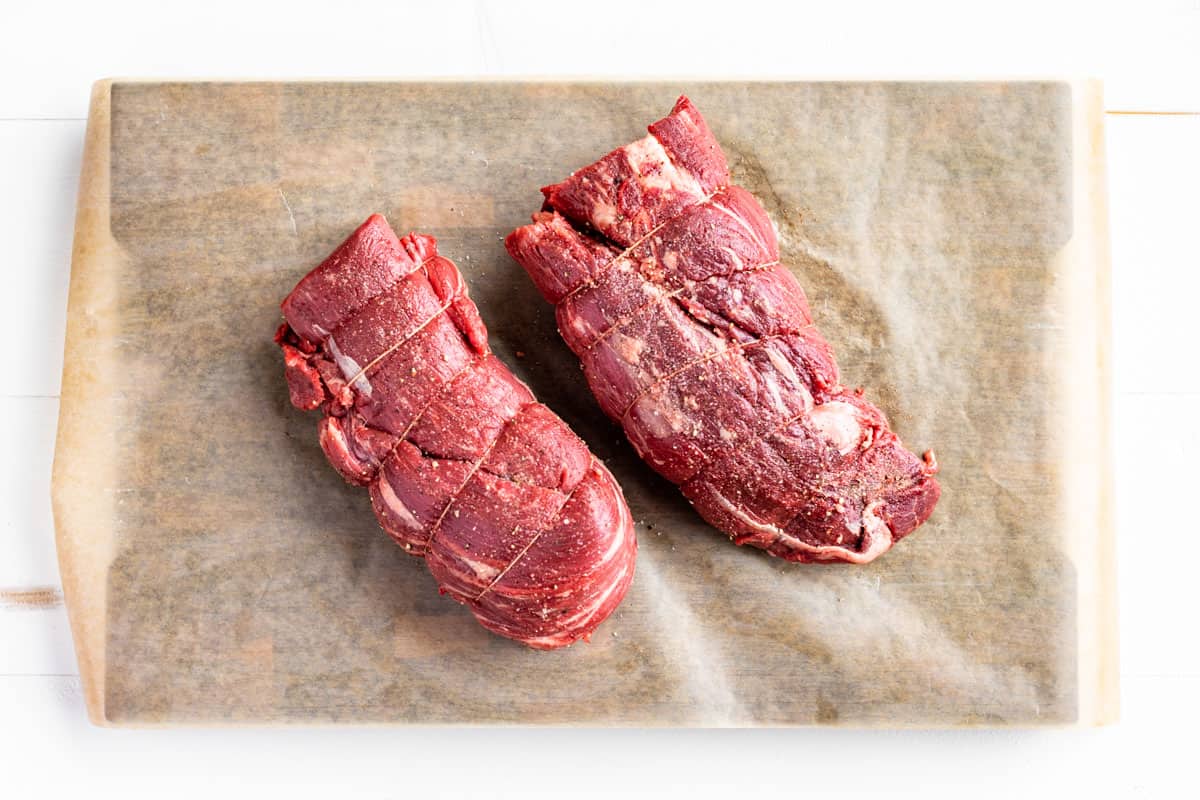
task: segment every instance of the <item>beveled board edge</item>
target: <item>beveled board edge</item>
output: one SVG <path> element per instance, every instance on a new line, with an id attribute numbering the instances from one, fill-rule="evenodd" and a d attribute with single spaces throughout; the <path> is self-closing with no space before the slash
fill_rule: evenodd
<path id="1" fill-rule="evenodd" d="M 108 463 L 116 451 L 113 394 L 118 388 L 113 354 L 102 347 L 116 323 L 115 264 L 123 258 L 110 230 L 111 81 L 103 80 L 93 85 L 83 153 L 72 254 L 61 396 L 51 493 L 61 580 L 78 662 L 83 693 L 91 722 L 109 726 L 105 706 L 107 603 L 107 576 L 115 550 L 115 498 L 112 479 L 120 465 Z"/>
<path id="2" fill-rule="evenodd" d="M 1072 399 L 1066 430 L 1068 447 L 1063 463 L 1071 467 L 1065 479 L 1068 518 L 1079 521 L 1068 528 L 1073 534 L 1068 550 L 1078 570 L 1078 647 L 1079 725 L 1108 725 L 1119 720 L 1119 664 L 1114 509 L 1114 473 L 1112 435 L 1111 306 L 1111 260 L 1106 165 L 1103 87 L 1099 80 L 1073 83 L 1074 233 L 1061 258 L 1070 266 L 1060 289 L 1074 339 L 1068 343 L 1070 367 L 1062 372 L 1070 385 L 1061 388 Z"/>

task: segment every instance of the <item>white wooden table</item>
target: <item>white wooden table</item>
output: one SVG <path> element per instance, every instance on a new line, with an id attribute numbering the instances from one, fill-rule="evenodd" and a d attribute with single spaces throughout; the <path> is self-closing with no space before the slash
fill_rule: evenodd
<path id="1" fill-rule="evenodd" d="M 967 8 L 965 3 L 775 9 L 754 2 L 662 9 L 624 0 L 574 9 L 547 3 L 383 3 L 362 23 L 335 5 L 208 3 L 172 10 L 162 4 L 0 5 L 0 241 L 4 243 L 0 305 L 6 343 L 0 379 L 0 693 L 0 797 L 52 796 L 71 788 L 124 797 L 156 796 L 169 787 L 179 796 L 348 796 L 560 794 L 598 795 L 641 788 L 714 796 L 748 788 L 955 796 L 1011 796 L 1019 792 L 1079 791 L 1169 795 L 1194 790 L 1194 718 L 1200 710 L 1200 657 L 1196 620 L 1200 536 L 1195 487 L 1200 449 L 1200 377 L 1195 314 L 1200 293 L 1200 115 L 1144 113 L 1200 110 L 1200 2 L 1189 0 L 1118 10 L 1015 2 Z M 1106 78 L 1109 110 L 1108 128 L 1114 300 L 1118 533 L 1123 721 L 1107 730 L 1004 732 L 403 730 L 399 729 L 102 731 L 86 722 L 58 577 L 49 500 L 76 184 L 90 82 L 111 74 L 179 76 L 647 75 L 901 77 L 1096 75 Z"/>

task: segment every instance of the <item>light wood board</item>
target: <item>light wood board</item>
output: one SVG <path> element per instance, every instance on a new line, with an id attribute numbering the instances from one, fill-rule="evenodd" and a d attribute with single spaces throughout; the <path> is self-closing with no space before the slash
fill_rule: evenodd
<path id="1" fill-rule="evenodd" d="M 983 84 L 155 83 L 99 83 L 93 96 L 77 220 L 54 492 L 60 562 L 89 710 L 97 723 L 348 722 L 947 725 L 1103 722 L 1116 716 L 1108 423 L 1108 265 L 1099 89 L 1056 83 Z M 848 382 L 865 386 L 912 448 L 938 450 L 945 495 L 930 524 L 867 568 L 791 565 L 730 545 L 641 463 L 596 408 L 544 305 L 499 241 L 539 205 L 538 188 L 634 137 L 684 90 L 701 107 L 729 155 L 735 178 L 762 199 Z M 532 652 L 479 630 L 465 610 L 437 595 L 431 578 L 376 528 L 365 493 L 343 485 L 322 460 L 312 418 L 291 410 L 271 339 L 280 297 L 371 211 L 383 211 L 397 229 L 432 232 L 463 271 L 501 357 L 611 465 L 641 523 L 639 573 L 627 601 L 589 644 L 550 654 Z"/>

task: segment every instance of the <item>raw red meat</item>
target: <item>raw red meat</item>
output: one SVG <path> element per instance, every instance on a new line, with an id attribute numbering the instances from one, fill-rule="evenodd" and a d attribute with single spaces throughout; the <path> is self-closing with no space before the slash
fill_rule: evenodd
<path id="1" fill-rule="evenodd" d="M 706 519 L 740 544 L 751 544 L 789 560 L 869 562 L 928 519 L 940 495 L 932 452 L 920 459 L 904 448 L 877 407 L 841 384 L 830 346 L 815 328 L 803 290 L 779 258 L 775 229 L 754 196 L 730 183 L 724 154 L 696 108 L 682 96 L 668 117 L 649 126 L 650 134 L 543 190 L 547 209 L 505 239 L 507 248 L 557 310 L 558 330 L 581 360 L 589 385 L 604 411 L 621 425 L 643 459 L 680 489 Z"/>
<path id="2" fill-rule="evenodd" d="M 286 321 L 277 331 L 292 403 L 303 410 L 323 409 L 319 440 L 331 464 L 351 483 L 368 486 L 379 523 L 410 554 L 423 557 L 443 592 L 469 607 L 485 628 L 538 649 L 553 649 L 587 637 L 621 601 L 634 575 L 636 541 L 630 512 L 612 475 L 554 413 L 535 401 L 528 389 L 489 351 L 486 330 L 453 262 L 437 254 L 435 239 L 415 233 L 398 240 L 382 216 L 373 215 L 295 288 L 281 304 Z"/>

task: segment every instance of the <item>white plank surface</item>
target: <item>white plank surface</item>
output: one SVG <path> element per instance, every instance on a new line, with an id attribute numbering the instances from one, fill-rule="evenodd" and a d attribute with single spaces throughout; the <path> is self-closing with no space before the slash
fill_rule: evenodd
<path id="1" fill-rule="evenodd" d="M 339 76 L 418 76 L 467 74 L 632 76 L 671 75 L 845 77 L 922 77 L 1092 75 L 1107 79 L 1111 108 L 1200 108 L 1200 51 L 1195 0 L 1137 2 L 1012 0 L 1001 3 L 966 3 L 954 0 L 894 3 L 861 1 L 808 3 L 739 0 L 735 3 L 649 3 L 642 0 L 608 0 L 602 4 L 547 3 L 543 0 L 403 2 L 346 5 L 328 2 L 215 0 L 185 4 L 120 1 L 76 4 L 69 15 L 61 3 L 10 3 L 2 13 L 10 22 L 0 59 L 8 76 L 38 76 L 36 81 L 10 78 L 1 114 L 11 117 L 82 117 L 90 81 L 111 75 L 310 77 Z"/>
<path id="2" fill-rule="evenodd" d="M 69 120 L 0 121 L 0 176 L 4 176 L 0 196 L 0 239 L 5 245 L 2 289 L 0 293 L 0 319 L 5 320 L 5 367 L 0 370 L 0 396 L 26 396 L 57 397 L 60 387 L 69 263 L 74 223 L 74 202 L 78 180 L 85 121 Z"/>
<path id="3" fill-rule="evenodd" d="M 1113 279 L 1116 381 L 1118 393 L 1200 393 L 1200 370 L 1184 368 L 1188 361 L 1170 359 L 1183 354 L 1175 346 L 1197 339 L 1195 278 L 1200 269 L 1200 253 L 1194 243 L 1200 207 L 1200 116 L 1112 116 L 1107 117 Z M 1194 78 L 1200 85 L 1200 70 Z"/>
<path id="4" fill-rule="evenodd" d="M 671 796 L 722 799 L 758 796 L 965 798 L 1118 797 L 1172 798 L 1189 796 L 1192 741 L 1170 721 L 1200 701 L 1195 682 L 1177 677 L 1133 678 L 1126 683 L 1126 728 L 1078 731 L 868 732 L 825 730 L 679 731 L 594 730 L 344 729 L 105 731 L 78 724 L 83 711 L 77 678 L 35 677 L 0 681 L 0 708 L 7 710 L 0 732 L 0 753 L 11 758 L 2 780 L 13 798 L 57 796 L 47 788 L 72 788 L 98 797 L 245 798 L 421 798 L 447 796 L 466 798 Z M 1144 735 L 1162 725 L 1162 735 Z"/>
<path id="5" fill-rule="evenodd" d="M 58 570 L 53 538 L 53 524 L 49 495 L 50 475 L 58 411 L 58 397 L 0 396 L 0 419 L 5 420 L 5 448 L 0 459 L 0 590 L 15 587 L 57 586 Z"/>
<path id="6" fill-rule="evenodd" d="M 1108 133 L 1114 283 L 1117 494 L 1123 721 L 1104 731 L 1002 732 L 376 730 L 103 731 L 87 725 L 62 605 L 0 601 L 0 797 L 65 796 L 71 789 L 103 797 L 253 797 L 401 797 L 610 796 L 642 790 L 707 797 L 806 792 L 819 796 L 1009 797 L 1019 795 L 1183 796 L 1194 790 L 1191 722 L 1200 708 L 1200 640 L 1193 619 L 1200 595 L 1193 573 L 1200 549 L 1192 486 L 1200 453 L 1200 390 L 1192 309 L 1200 292 L 1200 258 L 1195 243 L 1200 181 L 1200 116 L 1111 116 Z M 1200 110 L 1200 3 L 1074 4 L 847 3 L 775 9 L 756 2 L 664 8 L 624 0 L 575 8 L 543 2 L 378 4 L 362 19 L 334 4 L 212 2 L 179 9 L 156 3 L 0 5 L 0 234 L 4 243 L 0 305 L 7 346 L 0 374 L 0 417 L 6 424 L 0 455 L 0 592 L 58 589 L 48 494 L 60 367 L 74 193 L 89 83 L 110 74 L 307 76 L 501 74 L 795 76 L 927 76 L 1089 74 L 1104 76 L 1110 109 Z"/>

